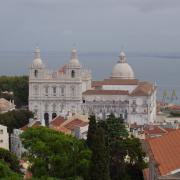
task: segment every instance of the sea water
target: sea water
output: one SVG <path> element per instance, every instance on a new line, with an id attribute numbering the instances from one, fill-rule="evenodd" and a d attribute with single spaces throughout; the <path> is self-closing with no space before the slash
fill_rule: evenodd
<path id="1" fill-rule="evenodd" d="M 180 54 L 176 54 L 170 53 L 171 54 L 153 53 L 143 53 L 145 54 L 135 52 L 127 53 L 127 61 L 132 67 L 134 71 L 136 78 L 145 81 L 150 81 L 156 83 L 157 87 L 157 96 L 158 100 L 163 100 L 163 92 L 167 90 L 167 97 L 164 99 L 168 102 L 171 102 L 172 91 L 175 90 L 177 97 L 177 99 L 174 98 L 174 103 L 180 103 Z M 118 53 L 114 52 L 88 52 L 84 53 L 78 53 L 79 60 L 83 66 L 91 70 L 92 74 L 93 80 L 101 80 L 110 77 L 113 67 L 119 59 L 118 57 Z M 0 75 L 28 75 L 28 69 L 33 60 L 34 56 L 32 52 L 14 52 L 0 52 Z M 52 51 L 50 52 L 42 52 L 42 59 L 48 68 L 54 71 L 61 67 L 69 62 L 70 58 L 70 52 L 58 52 Z"/>

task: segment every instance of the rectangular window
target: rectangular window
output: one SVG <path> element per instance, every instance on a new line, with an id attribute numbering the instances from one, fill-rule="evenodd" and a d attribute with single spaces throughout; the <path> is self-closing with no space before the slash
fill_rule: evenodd
<path id="1" fill-rule="evenodd" d="M 56 87 L 53 87 L 53 96 L 56 96 Z"/>
<path id="2" fill-rule="evenodd" d="M 34 88 L 34 94 L 37 95 L 38 95 L 38 87 L 36 85 Z"/>
<path id="3" fill-rule="evenodd" d="M 64 89 L 66 88 L 62 87 L 61 88 L 61 96 L 64 96 Z"/>
<path id="4" fill-rule="evenodd" d="M 0 143 L 3 143 L 3 140 L 1 138 Z"/>
<path id="5" fill-rule="evenodd" d="M 136 100 L 133 100 L 133 105 L 136 105 Z"/>
<path id="6" fill-rule="evenodd" d="M 48 87 L 45 87 L 45 95 L 48 96 Z"/>
<path id="7" fill-rule="evenodd" d="M 136 113 L 136 108 L 133 107 L 132 112 L 135 113 Z"/>
<path id="8" fill-rule="evenodd" d="M 3 134 L 3 129 L 1 129 L 0 132 L 0 134 Z"/>

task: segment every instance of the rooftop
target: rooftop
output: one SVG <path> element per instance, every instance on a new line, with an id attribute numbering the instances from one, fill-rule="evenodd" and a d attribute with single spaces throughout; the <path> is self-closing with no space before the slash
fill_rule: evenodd
<path id="1" fill-rule="evenodd" d="M 136 89 L 130 94 L 133 96 L 144 96 L 151 95 L 154 90 L 154 88 L 153 84 L 152 84 L 148 82 L 140 82 Z"/>
<path id="2" fill-rule="evenodd" d="M 94 89 L 96 90 L 88 90 L 83 93 L 83 95 L 129 95 L 129 92 L 125 90 L 98 90 Z"/>
<path id="3" fill-rule="evenodd" d="M 161 176 L 167 175 L 171 174 L 171 172 L 176 170 L 180 168 L 180 129 L 177 130 L 173 131 L 172 131 L 160 137 L 156 138 L 149 139 L 147 140 L 154 159 L 156 162 L 157 163 L 159 172 Z"/>

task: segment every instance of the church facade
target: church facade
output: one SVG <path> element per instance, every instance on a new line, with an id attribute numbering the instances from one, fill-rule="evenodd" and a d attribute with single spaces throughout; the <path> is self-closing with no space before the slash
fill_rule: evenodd
<path id="1" fill-rule="evenodd" d="M 71 57 L 69 63 L 65 65 L 61 68 L 54 72 L 49 72 L 43 63 L 40 56 L 40 49 L 36 47 L 35 53 L 35 57 L 32 64 L 29 69 L 29 110 L 34 112 L 39 120 L 45 121 L 46 125 L 55 117 L 60 115 L 65 116 L 70 113 L 77 112 L 81 114 L 90 114 L 94 113 L 100 120 L 106 117 L 111 113 L 114 113 L 116 117 L 122 117 L 127 123 L 150 124 L 154 122 L 156 118 L 156 89 L 155 85 L 149 82 L 142 82 L 135 78 L 133 70 L 127 62 L 124 52 L 121 52 L 119 61 L 117 63 L 114 67 L 110 78 L 99 81 L 93 81 L 91 77 L 91 73 L 89 70 L 82 68 L 77 56 L 77 52 L 74 48 L 71 53 Z"/>

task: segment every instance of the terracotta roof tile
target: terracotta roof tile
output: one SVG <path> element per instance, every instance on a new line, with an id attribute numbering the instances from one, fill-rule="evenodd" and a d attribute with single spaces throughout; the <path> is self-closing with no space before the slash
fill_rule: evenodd
<path id="1" fill-rule="evenodd" d="M 165 133 L 167 133 L 167 131 L 166 131 L 161 128 L 157 126 L 151 126 L 153 127 L 144 128 L 144 131 L 145 135 L 149 136 L 154 135 L 161 135 Z"/>
<path id="2" fill-rule="evenodd" d="M 136 89 L 131 93 L 131 96 L 146 96 L 151 95 L 154 90 L 154 85 L 148 82 L 140 82 Z"/>
<path id="3" fill-rule="evenodd" d="M 92 87 L 96 87 L 104 85 L 137 85 L 139 81 L 136 79 L 105 79 L 102 81 L 92 81 Z"/>
<path id="4" fill-rule="evenodd" d="M 129 95 L 129 92 L 125 90 L 88 90 L 84 92 L 83 95 Z"/>
<path id="5" fill-rule="evenodd" d="M 154 158 L 158 165 L 158 169 L 160 173 L 161 176 L 169 174 L 170 172 L 180 168 L 180 129 L 173 131 L 166 134 L 158 138 L 149 139 L 148 142 L 150 146 L 150 148 Z"/>
<path id="6" fill-rule="evenodd" d="M 88 122 L 84 122 L 84 121 L 77 119 L 75 119 L 71 121 L 64 126 L 66 128 L 72 130 L 76 127 L 78 126 L 81 127 L 85 126 L 89 123 Z"/>
<path id="7" fill-rule="evenodd" d="M 21 128 L 20 129 L 24 131 L 31 127 L 36 128 L 36 127 L 40 127 L 41 126 L 41 122 L 40 121 L 37 121 L 33 122 L 33 124 L 29 126 L 29 124 L 26 125 Z"/>
<path id="8" fill-rule="evenodd" d="M 53 129 L 57 131 L 61 132 L 65 134 L 71 134 L 71 131 L 68 129 L 64 127 L 55 126 L 50 128 Z"/>
<path id="9" fill-rule="evenodd" d="M 173 110 L 180 111 L 180 105 L 172 105 L 174 106 L 170 106 L 169 109 Z"/>
<path id="10" fill-rule="evenodd" d="M 65 65 L 57 71 L 59 72 L 57 73 L 61 74 L 65 74 L 66 73 L 66 69 L 67 65 Z"/>
<path id="11" fill-rule="evenodd" d="M 60 116 L 58 116 L 54 118 L 50 123 L 51 126 L 60 126 L 63 122 L 64 124 L 65 120 L 64 117 Z"/>
<path id="12" fill-rule="evenodd" d="M 149 168 L 147 168 L 143 170 L 143 172 L 144 180 L 150 180 L 149 177 Z"/>

